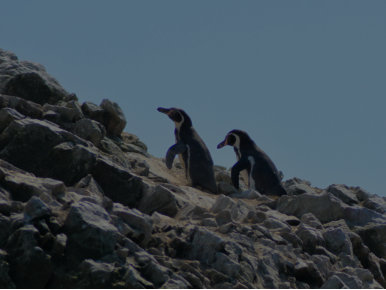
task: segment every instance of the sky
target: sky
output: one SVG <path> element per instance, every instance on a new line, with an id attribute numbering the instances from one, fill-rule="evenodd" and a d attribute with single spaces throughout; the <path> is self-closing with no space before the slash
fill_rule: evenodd
<path id="1" fill-rule="evenodd" d="M 157 106 L 183 108 L 192 119 L 193 125 L 208 147 L 215 164 L 231 167 L 237 160 L 231 147 L 216 150 L 216 146 L 232 128 L 245 130 L 260 148 L 265 151 L 284 174 L 284 179 L 296 177 L 310 181 L 315 186 L 323 188 L 335 183 L 361 187 L 372 193 L 386 196 L 386 1 L 327 0 L 321 1 L 293 0 L 230 1 L 226 0 L 164 1 L 123 0 L 105 1 L 91 0 L 41 1 L 2 0 L 0 14 L 0 47 L 13 52 L 22 60 L 33 61 L 44 65 L 50 75 L 56 78 L 67 91 L 76 94 L 81 102 L 90 101 L 99 105 L 104 97 L 118 103 L 126 116 L 127 124 L 125 131 L 136 134 L 147 146 L 152 155 L 162 158 L 174 141 L 174 124 L 164 115 L 156 111 Z"/>

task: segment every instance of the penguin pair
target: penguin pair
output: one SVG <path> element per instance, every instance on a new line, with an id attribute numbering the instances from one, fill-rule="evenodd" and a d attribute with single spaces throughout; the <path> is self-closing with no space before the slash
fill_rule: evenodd
<path id="1" fill-rule="evenodd" d="M 156 110 L 167 115 L 175 124 L 175 135 L 176 143 L 169 148 L 166 155 L 166 166 L 171 169 L 173 161 L 176 155 L 179 153 L 184 164 L 186 176 L 190 180 L 193 187 L 200 187 L 208 190 L 213 193 L 217 193 L 217 185 L 216 185 L 212 159 L 208 149 L 203 141 L 192 126 L 191 118 L 182 110 L 177 108 L 160 108 Z M 281 185 L 279 173 L 271 160 L 253 141 L 246 132 L 239 130 L 232 130 L 226 136 L 224 140 L 216 147 L 219 149 L 227 145 L 233 146 L 238 160 L 232 168 L 231 173 L 232 183 L 239 190 L 239 175 L 241 170 L 248 170 L 249 187 L 258 191 L 263 194 L 278 195 L 286 194 L 285 190 Z"/>

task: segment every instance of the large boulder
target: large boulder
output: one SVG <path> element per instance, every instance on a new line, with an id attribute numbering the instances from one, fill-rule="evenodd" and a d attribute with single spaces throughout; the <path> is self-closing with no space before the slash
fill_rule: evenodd
<path id="1" fill-rule="evenodd" d="M 18 59 L 13 53 L 0 49 L 0 93 L 17 96 L 40 104 L 49 103 L 55 103 L 68 97 L 69 95 L 61 86 L 57 81 L 48 74 L 43 66 L 39 64 L 27 61 L 19 61 Z"/>
<path id="2" fill-rule="evenodd" d="M 69 212 L 64 225 L 68 239 L 68 250 L 72 256 L 77 259 L 84 258 L 100 258 L 105 255 L 110 254 L 113 252 L 119 233 L 115 226 L 112 225 L 112 221 L 108 213 L 100 205 L 85 201 L 81 201 L 72 205 Z"/>
<path id="3" fill-rule="evenodd" d="M 378 224 L 372 223 L 357 229 L 357 233 L 361 236 L 363 241 L 378 257 L 386 259 L 386 224 Z"/>
<path id="4" fill-rule="evenodd" d="M 12 96 L 0 94 L 0 108 L 11 108 L 16 110 L 20 113 L 26 116 L 33 118 L 41 119 L 43 114 L 43 111 L 42 106 L 36 103 L 14 96 Z"/>

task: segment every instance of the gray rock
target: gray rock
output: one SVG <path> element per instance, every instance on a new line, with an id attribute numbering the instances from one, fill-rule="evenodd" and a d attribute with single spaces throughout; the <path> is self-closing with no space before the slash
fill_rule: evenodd
<path id="1" fill-rule="evenodd" d="M 36 103 L 14 96 L 4 95 L 0 94 L 0 108 L 10 108 L 15 110 L 21 114 L 32 118 L 41 119 L 43 114 L 42 106 Z"/>
<path id="2" fill-rule="evenodd" d="M 146 215 L 135 209 L 130 209 L 119 204 L 115 203 L 112 212 L 115 215 L 119 217 L 128 225 L 136 231 L 137 231 L 136 237 L 138 241 L 141 245 L 145 247 L 149 241 L 151 237 L 152 231 L 152 220 L 150 216 Z"/>
<path id="3" fill-rule="evenodd" d="M 5 245 L 10 234 L 11 226 L 11 219 L 1 214 L 0 215 L 0 246 L 2 249 Z"/>
<path id="4" fill-rule="evenodd" d="M 320 245 L 322 246 L 326 245 L 323 237 L 321 233 L 317 230 L 307 225 L 302 223 L 299 227 L 296 232 L 296 234 L 302 241 L 304 250 L 311 253 L 315 250 L 315 247 Z"/>
<path id="5" fill-rule="evenodd" d="M 239 274 L 241 270 L 241 265 L 223 253 L 219 252 L 217 252 L 215 257 L 215 262 L 213 263 L 213 267 L 220 272 L 228 276 L 229 277 L 236 278 Z"/>
<path id="6" fill-rule="evenodd" d="M 88 202 L 84 201 L 73 204 L 71 207 L 65 222 L 65 227 L 68 238 L 68 248 L 72 255 L 77 258 L 99 258 L 104 255 L 109 254 L 113 252 L 118 235 L 118 230 L 111 224 L 111 220 L 107 212 L 101 206 Z"/>
<path id="7" fill-rule="evenodd" d="M 9 275 L 9 264 L 7 261 L 7 253 L 3 250 L 0 249 L 0 288 L 7 289 L 12 288 L 16 288 L 15 284 L 12 281 Z"/>
<path id="8" fill-rule="evenodd" d="M 250 207 L 249 207 L 243 202 L 241 200 L 235 201 L 232 198 L 224 196 L 225 195 L 220 195 L 216 200 L 212 207 L 211 206 L 211 211 L 216 214 L 220 212 L 220 211 L 229 210 L 231 214 L 232 219 L 236 221 L 242 220 L 246 218 L 251 209 Z"/>
<path id="9" fill-rule="evenodd" d="M 154 285 L 150 282 L 143 278 L 140 274 L 131 264 L 126 267 L 126 271 L 124 275 L 123 280 L 125 283 L 125 288 L 134 289 L 154 288 Z"/>
<path id="10" fill-rule="evenodd" d="M 247 191 L 237 192 L 232 194 L 229 196 L 233 198 L 250 199 L 257 199 L 262 197 L 262 195 L 258 192 L 255 190 L 245 190 Z"/>
<path id="11" fill-rule="evenodd" d="M 79 274 L 80 278 L 79 287 L 82 288 L 111 288 L 112 284 L 113 276 L 115 268 L 112 264 L 107 263 L 97 262 L 91 259 L 85 259 L 79 266 L 80 273 Z"/>
<path id="12" fill-rule="evenodd" d="M 321 274 L 313 262 L 309 261 L 310 262 L 305 262 L 301 260 L 300 260 L 295 264 L 294 269 L 294 277 L 295 275 L 296 279 L 307 283 L 308 284 L 310 284 L 313 288 L 317 288 L 321 286 L 323 283 L 323 278 Z"/>
<path id="13" fill-rule="evenodd" d="M 306 213 L 301 216 L 301 221 L 305 224 L 310 226 L 316 229 L 323 229 L 323 226 L 317 218 L 311 213 Z"/>
<path id="14" fill-rule="evenodd" d="M 315 190 L 311 187 L 311 183 L 307 181 L 299 179 L 300 178 L 291 178 L 293 179 L 286 180 L 283 184 L 284 187 L 289 195 L 298 195 L 306 193 L 309 194 L 315 194 Z"/>
<path id="15" fill-rule="evenodd" d="M 347 204 L 350 205 L 358 204 L 359 202 L 356 196 L 347 186 L 343 185 L 339 185 L 333 184 L 334 185 L 331 185 L 327 188 L 327 192 L 329 192 Z"/>
<path id="16" fill-rule="evenodd" d="M 347 289 L 349 288 L 337 275 L 333 275 L 320 287 L 323 289 Z"/>
<path id="17" fill-rule="evenodd" d="M 138 209 L 145 213 L 150 215 L 156 211 L 162 214 L 166 215 L 170 217 L 174 217 L 178 212 L 178 208 L 177 199 L 175 195 L 172 191 L 165 187 L 161 185 L 154 186 L 156 187 L 151 186 L 146 189 L 144 195 L 138 205 Z"/>
<path id="18" fill-rule="evenodd" d="M 330 193 L 324 193 L 320 195 L 313 195 L 306 193 L 301 195 L 291 196 L 283 196 L 278 200 L 277 209 L 279 211 L 286 214 L 294 215 L 299 218 L 304 214 L 311 213 L 323 223 L 324 223 L 340 219 L 344 217 L 344 210 L 347 206 L 345 205 L 338 199 Z"/>
<path id="19" fill-rule="evenodd" d="M 33 196 L 26 204 L 24 210 L 25 219 L 29 221 L 51 216 L 52 212 L 50 208 L 39 198 L 35 196 Z"/>
<path id="20" fill-rule="evenodd" d="M 126 125 L 126 120 L 122 110 L 121 109 L 118 104 L 107 99 L 103 99 L 100 105 L 100 106 L 104 111 L 104 120 L 103 124 L 105 125 L 106 129 L 108 135 L 115 136 L 120 136 L 122 132 Z"/>
<path id="21" fill-rule="evenodd" d="M 89 174 L 83 178 L 77 183 L 76 182 L 75 188 L 77 189 L 76 192 L 82 195 L 87 196 L 93 197 L 95 199 L 101 204 L 105 201 L 107 197 L 105 197 L 102 189 L 101 188 L 92 176 L 93 175 Z"/>
<path id="22" fill-rule="evenodd" d="M 363 288 L 363 284 L 359 278 L 355 276 L 346 273 L 340 272 L 333 272 L 332 274 L 340 279 L 343 283 L 345 285 L 349 288 L 352 289 L 358 289 Z"/>
<path id="23" fill-rule="evenodd" d="M 55 103 L 69 96 L 68 94 L 55 79 L 48 75 L 45 69 L 42 65 L 26 61 L 19 61 L 17 57 L 13 54 L 4 50 L 0 49 L 0 93 L 18 96 L 41 104 L 48 103 Z"/>
<path id="24" fill-rule="evenodd" d="M 353 255 L 353 250 L 351 241 L 349 237 L 342 229 L 338 228 L 329 228 L 323 232 L 323 236 L 326 243 L 326 245 L 327 249 L 336 254 L 344 253 L 351 256 Z"/>
<path id="25" fill-rule="evenodd" d="M 130 144 L 136 146 L 136 147 L 142 149 L 139 151 L 146 152 L 148 151 L 146 144 L 141 141 L 138 136 L 135 135 L 127 132 L 122 132 L 121 135 L 122 140 L 122 144 Z M 131 152 L 133 151 L 128 151 Z"/>
<path id="26" fill-rule="evenodd" d="M 13 233 L 8 239 L 7 248 L 9 254 L 10 268 L 10 275 L 17 288 L 45 288 L 51 276 L 53 270 L 53 266 L 51 260 L 51 256 L 45 253 L 42 248 L 39 247 L 36 239 L 39 233 L 33 226 L 29 225 L 20 228 Z"/>
<path id="27" fill-rule="evenodd" d="M 168 280 L 170 275 L 170 271 L 165 267 L 161 265 L 150 255 L 142 251 L 143 252 L 138 252 L 134 253 L 136 262 L 138 263 L 140 267 L 139 270 L 144 278 L 154 284 L 154 286 L 158 288 Z"/>
<path id="28" fill-rule="evenodd" d="M 16 120 L 20 120 L 26 117 L 17 111 L 11 108 L 2 108 L 0 111 L 0 132 L 2 132 L 12 121 Z"/>
<path id="29" fill-rule="evenodd" d="M 191 259 L 196 259 L 208 265 L 212 264 L 216 259 L 216 253 L 223 249 L 225 244 L 225 240 L 218 235 L 212 232 L 205 229 L 196 228 L 193 235 L 191 251 L 188 253 L 188 257 L 193 258 Z"/>
<path id="30" fill-rule="evenodd" d="M 61 143 L 69 141 L 78 144 L 86 145 L 84 141 L 71 133 L 60 128 L 55 124 L 46 121 L 42 121 L 33 119 L 26 118 L 24 119 L 11 122 L 7 128 L 0 134 L 0 146 L 2 149 L 0 152 L 0 158 L 1 158 L 23 169 L 33 173 L 39 176 L 48 176 L 52 168 L 48 165 L 50 160 L 50 153 L 53 147 Z"/>
<path id="31" fill-rule="evenodd" d="M 351 226 L 363 226 L 372 223 L 386 224 L 386 216 L 372 210 L 358 206 L 353 206 L 349 207 L 344 208 L 344 218 L 348 225 Z"/>
<path id="32" fill-rule="evenodd" d="M 290 232 L 291 232 L 291 227 L 284 221 L 279 220 L 281 219 L 271 218 L 266 218 L 268 219 L 264 220 L 263 224 L 266 228 L 271 230 L 271 231 Z"/>
<path id="33" fill-rule="evenodd" d="M 84 102 L 81 107 L 84 114 L 86 116 L 91 119 L 98 121 L 98 122 L 103 124 L 104 116 L 104 110 L 99 106 L 91 102 Z"/>
<path id="34" fill-rule="evenodd" d="M 99 146 L 101 140 L 105 137 L 106 133 L 104 126 L 100 123 L 94 120 L 86 118 L 83 118 L 76 122 L 73 131 L 78 136 L 91 142 L 96 146 Z"/>
<path id="35" fill-rule="evenodd" d="M 66 124 L 67 123 L 73 123 L 83 118 L 84 118 L 83 114 L 79 106 L 74 105 L 70 106 L 66 103 L 63 105 L 58 105 L 44 104 L 42 108 L 43 110 L 43 118 L 47 119 L 61 126 Z"/>
<path id="36" fill-rule="evenodd" d="M 358 228 L 356 232 L 360 235 L 365 245 L 367 245 L 371 251 L 373 251 L 378 257 L 382 258 L 386 258 L 386 225 L 384 224 L 370 224 L 360 228 Z"/>
<path id="37" fill-rule="evenodd" d="M 218 193 L 221 194 L 223 194 L 227 196 L 233 194 L 235 194 L 237 192 L 236 188 L 232 185 L 228 183 L 221 181 L 220 180 L 217 184 Z"/>
<path id="38" fill-rule="evenodd" d="M 132 174 L 127 170 L 116 164 L 104 158 L 97 158 L 95 165 L 91 172 L 93 176 L 97 182 L 102 188 L 104 193 L 115 202 L 121 203 L 130 207 L 136 207 L 140 201 L 143 196 L 143 182 L 141 178 Z"/>

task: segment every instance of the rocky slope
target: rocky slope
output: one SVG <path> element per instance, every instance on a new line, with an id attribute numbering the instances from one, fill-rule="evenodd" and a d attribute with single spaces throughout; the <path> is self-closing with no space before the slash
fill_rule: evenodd
<path id="1" fill-rule="evenodd" d="M 289 195 L 278 198 L 249 191 L 236 193 L 230 182 L 230 173 L 224 168 L 216 167 L 216 176 L 221 194 L 215 195 L 187 186 L 182 167 L 178 164 L 168 171 L 162 159 L 148 155 L 146 146 L 133 134 L 122 132 L 126 124 L 125 117 L 117 104 L 105 99 L 98 105 L 88 102 L 80 104 L 76 96 L 65 91 L 56 80 L 49 76 L 41 65 L 20 60 L 12 53 L 0 49 L 0 288 L 46 288 L 128 288 L 338 288 L 381 288 L 386 286 L 386 199 L 370 194 L 361 188 L 342 185 L 332 185 L 325 189 L 314 188 L 306 181 L 295 178 L 284 182 Z"/>

